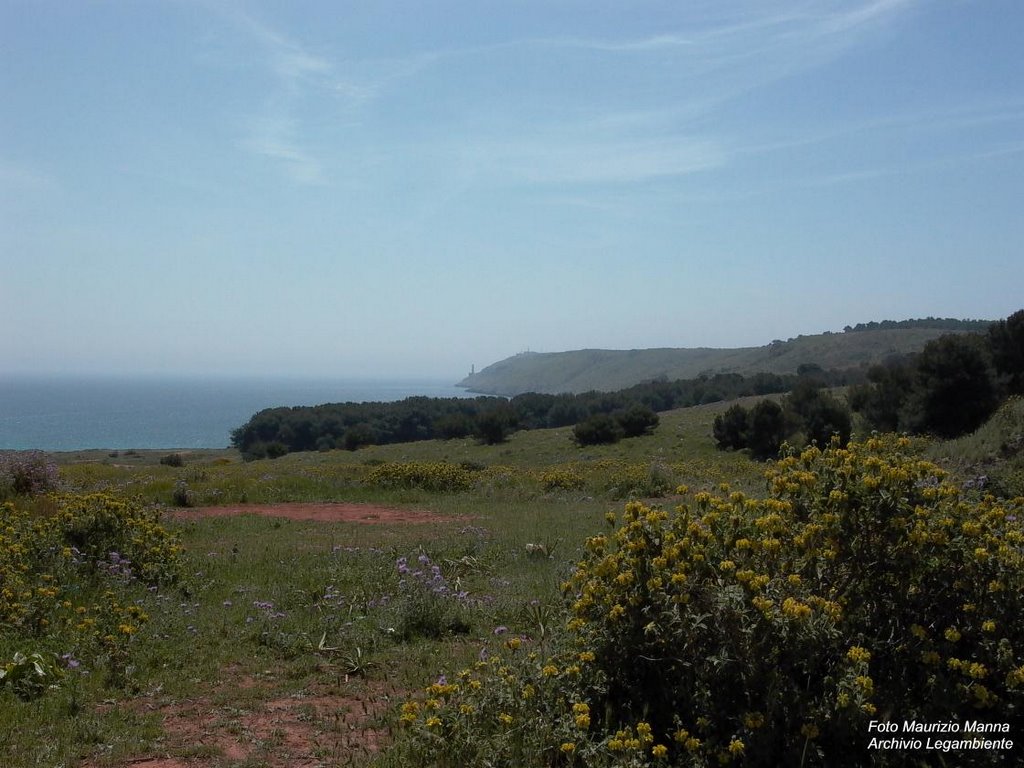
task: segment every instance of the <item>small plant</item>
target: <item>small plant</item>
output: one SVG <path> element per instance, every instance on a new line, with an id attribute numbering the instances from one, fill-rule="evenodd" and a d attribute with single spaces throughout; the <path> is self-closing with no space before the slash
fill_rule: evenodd
<path id="1" fill-rule="evenodd" d="M 40 451 L 9 451 L 0 453 L 0 498 L 7 496 L 37 496 L 57 489 L 59 485 L 59 474 L 57 466 L 46 454 Z"/>
<path id="2" fill-rule="evenodd" d="M 440 567 L 422 552 L 411 565 L 407 557 L 400 557 L 396 562 L 396 569 L 399 576 L 399 599 L 395 602 L 398 613 L 395 629 L 397 637 L 403 641 L 419 637 L 436 639 L 447 634 L 463 634 L 470 629 L 464 611 L 468 595 L 457 582 L 452 586 L 445 578 Z"/>
<path id="3" fill-rule="evenodd" d="M 184 464 L 184 459 L 181 453 L 172 453 L 161 457 L 159 463 L 162 465 L 178 468 L 182 467 Z"/>
<path id="4" fill-rule="evenodd" d="M 186 481 L 178 479 L 172 492 L 172 500 L 175 506 L 185 508 L 192 507 L 194 504 L 193 494 Z"/>
<path id="5" fill-rule="evenodd" d="M 12 662 L 0 666 L 0 686 L 10 685 L 15 695 L 23 701 L 31 701 L 43 695 L 47 689 L 56 687 L 60 669 L 52 659 L 48 659 L 38 652 L 27 656 L 20 652 L 15 652 Z"/>

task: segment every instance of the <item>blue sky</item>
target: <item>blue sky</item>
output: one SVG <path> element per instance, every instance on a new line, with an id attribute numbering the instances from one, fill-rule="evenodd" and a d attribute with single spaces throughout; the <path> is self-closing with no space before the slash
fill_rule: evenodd
<path id="1" fill-rule="evenodd" d="M 816 0 L 645 2 L 255 2 L 3 0 L 0 5 L 0 365 L 1 372 L 185 373 L 355 376 L 434 376 L 452 378 L 523 350 L 757 345 L 865 321 L 932 316 L 1000 319 L 1024 306 L 1024 6 L 1017 0 Z"/>

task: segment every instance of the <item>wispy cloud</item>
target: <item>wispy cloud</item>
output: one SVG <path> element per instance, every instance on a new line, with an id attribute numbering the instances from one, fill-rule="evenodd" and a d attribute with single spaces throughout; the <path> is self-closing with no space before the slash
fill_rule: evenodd
<path id="1" fill-rule="evenodd" d="M 691 174 L 719 166 L 724 162 L 725 152 L 715 141 L 679 136 L 657 138 L 645 137 L 579 137 L 574 140 L 563 137 L 556 139 L 542 135 L 510 139 L 474 142 L 462 150 L 463 157 L 475 162 L 490 183 L 573 184 L 628 184 Z"/>
<path id="2" fill-rule="evenodd" d="M 300 142 L 296 140 L 294 120 L 281 115 L 260 117 L 252 120 L 249 127 L 250 134 L 240 143 L 244 148 L 256 154 L 280 163 L 288 175 L 294 182 L 305 185 L 317 185 L 325 182 L 322 164 L 314 155 L 304 149 Z"/>
<path id="3" fill-rule="evenodd" d="M 299 44 L 273 29 L 265 23 L 242 11 L 236 11 L 233 15 L 240 25 L 246 29 L 263 48 L 268 57 L 268 61 L 272 69 L 286 84 L 291 85 L 308 76 L 331 71 L 331 66 L 326 59 L 309 52 Z"/>
<path id="4" fill-rule="evenodd" d="M 853 5 L 835 0 L 813 0 L 780 5 L 742 4 L 719 13 L 714 3 L 699 14 L 681 15 L 673 29 L 616 38 L 577 36 L 525 37 L 413 52 L 406 56 L 352 59 L 319 53 L 243 10 L 229 14 L 236 26 L 245 32 L 272 78 L 264 104 L 246 120 L 246 135 L 239 146 L 278 164 L 296 184 L 327 183 L 326 162 L 309 139 L 302 106 L 320 98 L 356 122 L 376 117 L 364 107 L 391 99 L 390 114 L 402 114 L 402 105 L 393 101 L 412 91 L 395 85 L 414 78 L 444 78 L 449 89 L 465 74 L 486 69 L 494 58 L 548 57 L 553 68 L 575 51 L 607 56 L 606 67 L 621 68 L 639 83 L 663 83 L 645 98 L 652 111 L 664 107 L 656 99 L 673 100 L 677 124 L 667 129 L 642 119 L 617 131 L 587 132 L 572 107 L 578 96 L 568 91 L 555 112 L 546 114 L 529 104 L 533 97 L 528 81 L 508 83 L 484 97 L 490 102 L 479 109 L 490 121 L 508 121 L 500 130 L 481 130 L 473 99 L 467 96 L 440 119 L 451 121 L 458 152 L 436 144 L 435 153 L 450 153 L 461 166 L 452 172 L 462 178 L 515 180 L 521 183 L 628 183 L 683 175 L 729 164 L 733 138 L 687 127 L 687 121 L 715 120 L 720 108 L 746 93 L 838 57 L 870 29 L 897 20 L 918 0 L 871 0 Z M 600 109 L 609 114 L 629 114 L 621 102 L 583 99 L 582 113 L 597 121 Z"/>
<path id="5" fill-rule="evenodd" d="M 337 88 L 339 84 L 332 79 L 332 65 L 328 59 L 309 51 L 299 43 L 279 32 L 266 23 L 238 8 L 227 14 L 235 26 L 245 32 L 254 45 L 259 61 L 270 73 L 271 80 L 261 109 L 244 119 L 246 134 L 238 144 L 247 151 L 277 163 L 292 182 L 303 185 L 321 184 L 326 181 L 323 162 L 302 138 L 302 124 L 297 116 L 298 106 L 310 91 L 324 91 Z"/>

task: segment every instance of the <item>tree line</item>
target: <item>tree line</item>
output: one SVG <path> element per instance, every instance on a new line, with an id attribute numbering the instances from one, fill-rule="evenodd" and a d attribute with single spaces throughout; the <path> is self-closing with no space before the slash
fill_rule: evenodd
<path id="1" fill-rule="evenodd" d="M 781 401 L 762 400 L 749 409 L 737 403 L 714 419 L 713 435 L 720 449 L 745 449 L 758 459 L 775 456 L 783 441 L 826 444 L 835 434 L 844 445 L 852 432 L 852 412 L 859 414 L 869 430 L 926 434 L 948 439 L 967 434 L 981 426 L 1007 397 L 1024 394 L 1024 309 L 1003 320 L 986 323 L 984 333 L 950 333 L 927 343 L 920 353 L 896 356 L 866 370 L 866 380 L 850 386 L 845 404 L 825 390 L 825 382 L 812 376 L 803 377 Z"/>
<path id="2" fill-rule="evenodd" d="M 248 459 L 273 458 L 295 451 L 344 449 L 355 450 L 365 445 L 473 437 L 487 443 L 503 442 L 513 431 L 581 425 L 574 438 L 581 444 L 604 442 L 649 431 L 658 420 L 650 418 L 656 412 L 748 396 L 787 392 L 801 376 L 759 373 L 748 376 L 736 374 L 717 374 L 682 380 L 657 379 L 614 392 L 595 391 L 579 394 L 524 393 L 509 399 L 499 397 L 449 398 L 413 397 L 394 402 L 338 403 L 310 406 L 268 408 L 259 412 L 231 433 L 232 444 Z M 831 387 L 850 383 L 857 375 L 846 371 L 823 371 L 816 366 L 803 366 L 804 375 L 810 369 Z"/>
<path id="3" fill-rule="evenodd" d="M 853 326 L 847 326 L 843 329 L 845 333 L 883 330 L 904 329 L 934 329 L 952 332 L 959 331 L 985 333 L 994 322 L 990 320 L 979 320 L 929 317 L 921 319 L 913 319 L 898 321 L 888 320 L 859 323 Z"/>

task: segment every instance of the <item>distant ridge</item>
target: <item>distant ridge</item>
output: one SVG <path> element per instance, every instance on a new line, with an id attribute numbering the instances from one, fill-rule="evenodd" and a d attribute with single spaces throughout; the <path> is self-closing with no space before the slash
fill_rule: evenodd
<path id="1" fill-rule="evenodd" d="M 951 332 L 984 331 L 991 321 L 964 321 L 929 318 L 925 320 L 887 321 L 847 327 L 844 332 L 802 336 L 786 341 L 776 340 L 764 346 L 728 349 L 714 348 L 664 348 L 621 350 L 588 349 L 553 353 L 522 353 L 492 364 L 468 376 L 456 385 L 480 394 L 512 396 L 526 392 L 551 393 L 577 393 L 589 391 L 614 391 L 657 378 L 688 379 L 721 373 L 751 374 L 765 372 L 780 374 L 795 373 L 801 365 L 818 365 L 825 369 L 846 369 L 872 365 L 892 356 L 920 351 L 929 341 Z"/>

